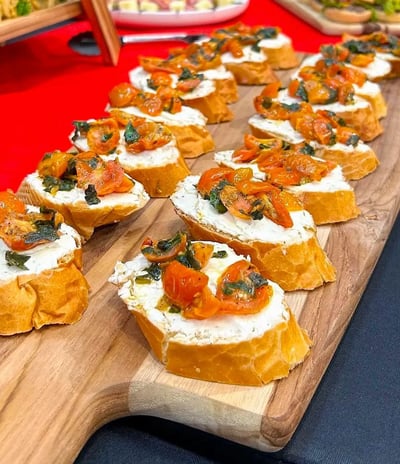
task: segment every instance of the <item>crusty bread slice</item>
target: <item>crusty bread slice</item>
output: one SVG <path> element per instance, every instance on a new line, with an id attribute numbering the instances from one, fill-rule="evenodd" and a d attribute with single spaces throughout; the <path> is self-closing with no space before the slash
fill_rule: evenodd
<path id="1" fill-rule="evenodd" d="M 372 141 L 383 132 L 383 128 L 371 104 L 365 99 L 355 95 L 353 103 L 349 104 L 332 103 L 323 105 L 319 104 L 312 105 L 314 111 L 325 110 L 333 112 L 340 118 L 342 118 L 346 125 L 355 129 L 355 130 L 363 141 Z M 281 102 L 287 104 L 298 103 L 302 100 L 288 96 L 287 88 L 279 92 L 278 99 Z"/>
<path id="2" fill-rule="evenodd" d="M 213 92 L 203 96 L 195 98 L 185 99 L 183 100 L 183 104 L 188 106 L 201 112 L 207 119 L 207 124 L 214 124 L 231 121 L 234 117 L 234 114 L 227 104 L 223 97 L 215 89 Z"/>
<path id="3" fill-rule="evenodd" d="M 213 124 L 232 120 L 234 116 L 232 110 L 227 106 L 226 96 L 221 95 L 217 90 L 216 80 L 207 79 L 203 79 L 197 88 L 187 92 L 179 94 L 183 104 L 200 111 L 206 117 L 209 124 Z M 136 87 L 147 92 L 155 92 L 148 85 L 148 80 L 151 75 L 140 66 L 133 69 L 129 72 L 129 78 L 131 83 Z M 171 74 L 173 81 L 172 88 L 176 88 L 176 84 L 178 79 L 178 75 Z"/>
<path id="4" fill-rule="evenodd" d="M 25 177 L 19 189 L 19 195 L 27 203 L 35 205 L 44 205 L 49 208 L 57 210 L 63 215 L 65 222 L 76 229 L 85 241 L 91 237 L 95 228 L 105 225 L 121 221 L 146 205 L 149 200 L 149 196 L 144 189 L 140 182 L 135 181 L 134 185 L 130 191 L 125 193 L 113 193 L 100 198 L 100 203 L 91 205 L 86 202 L 83 189 L 77 188 L 73 189 L 73 192 L 67 192 L 59 191 L 54 195 L 45 191 L 42 184 L 42 180 L 36 171 Z"/>
<path id="5" fill-rule="evenodd" d="M 336 163 L 341 166 L 343 174 L 347 180 L 358 180 L 373 172 L 379 166 L 379 161 L 373 149 L 367 144 L 360 141 L 355 147 L 337 143 L 333 145 L 325 145 L 319 144 L 314 141 L 308 141 L 315 151 L 316 156 Z M 262 117 L 261 115 L 255 114 L 248 121 L 250 130 L 253 135 L 260 138 L 271 137 L 278 137 L 290 143 L 299 143 L 304 141 L 304 137 L 298 132 L 294 130 L 289 121 L 271 120 Z"/>
<path id="6" fill-rule="evenodd" d="M 132 106 L 117 108 L 107 107 L 106 110 L 120 122 L 126 125 L 132 116 L 139 117 L 164 124 L 171 132 L 175 137 L 177 146 L 181 154 L 185 158 L 195 158 L 214 149 L 215 144 L 210 132 L 206 126 L 207 118 L 199 111 L 188 106 L 183 105 L 181 111 L 174 113 L 163 111 L 159 115 L 151 116 L 142 112 L 139 108 Z"/>
<path id="7" fill-rule="evenodd" d="M 30 258 L 25 264 L 26 270 L 8 267 L 7 274 L 2 276 L 0 283 L 0 335 L 11 335 L 30 331 L 34 328 L 38 329 L 45 325 L 54 324 L 71 324 L 77 322 L 81 317 L 88 305 L 89 286 L 81 271 L 82 265 L 82 251 L 80 238 L 77 232 L 65 224 L 61 224 L 61 231 L 63 244 L 59 245 L 58 240 L 53 242 L 40 245 L 22 253 Z M 2 248 L 7 246 L 0 244 Z"/>
<path id="8" fill-rule="evenodd" d="M 279 33 L 276 38 L 264 39 L 258 42 L 258 45 L 267 56 L 269 65 L 275 70 L 296 68 L 299 64 L 299 59 L 293 47 L 291 39 L 286 34 Z"/>
<path id="9" fill-rule="evenodd" d="M 305 208 L 312 216 L 316 225 L 326 224 L 347 221 L 358 216 L 360 212 L 357 206 L 355 194 L 353 189 L 344 179 L 341 167 L 338 164 L 335 168 L 319 181 L 310 182 L 295 186 L 283 187 L 293 194 L 301 201 Z M 234 151 L 215 152 L 214 159 L 218 164 L 223 165 L 237 169 L 239 168 L 250 167 L 253 171 L 255 178 L 262 180 L 266 180 L 265 173 L 259 170 L 256 163 L 238 163 L 233 160 L 233 155 Z"/>
<path id="10" fill-rule="evenodd" d="M 311 215 L 305 210 L 296 211 L 291 214 L 294 224 L 292 228 L 285 229 L 265 218 L 259 221 L 249 221 L 232 218 L 229 212 L 220 215 L 210 207 L 207 200 L 202 200 L 196 188 L 198 176 L 190 176 L 179 184 L 177 190 L 170 198 L 178 215 L 185 223 L 192 237 L 197 240 L 205 240 L 229 244 L 238 254 L 250 256 L 251 260 L 265 277 L 275 282 L 285 290 L 290 291 L 303 289 L 310 290 L 322 285 L 326 282 L 333 282 L 336 277 L 336 270 L 317 240 L 315 225 Z M 268 235 L 271 238 L 260 238 Z M 257 226 L 257 238 L 255 226 Z"/>
<path id="11" fill-rule="evenodd" d="M 235 76 L 236 82 L 240 85 L 261 85 L 275 82 L 279 80 L 272 67 L 267 60 L 260 62 L 259 61 L 227 62 L 223 63 L 230 72 Z"/>
<path id="12" fill-rule="evenodd" d="M 208 381 L 232 384 L 260 386 L 276 379 L 286 377 L 293 368 L 304 360 L 310 351 L 311 341 L 307 334 L 298 324 L 295 317 L 285 302 L 283 290 L 273 282 L 268 282 L 272 290 L 272 295 L 267 305 L 257 313 L 244 315 L 228 314 L 217 314 L 205 319 L 188 319 L 180 312 L 157 309 L 159 300 L 164 294 L 161 281 L 143 285 L 136 282 L 135 277 L 142 274 L 149 263 L 143 256 L 138 256 L 128 263 L 117 263 L 110 281 L 119 287 L 119 295 L 131 311 L 157 359 L 165 365 L 168 372 L 178 375 Z M 214 243 L 215 252 L 227 252 L 227 258 L 211 258 L 212 264 L 207 264 L 203 271 L 209 276 L 209 287 L 213 288 L 216 279 L 227 265 L 244 257 L 236 255 L 226 244 Z"/>

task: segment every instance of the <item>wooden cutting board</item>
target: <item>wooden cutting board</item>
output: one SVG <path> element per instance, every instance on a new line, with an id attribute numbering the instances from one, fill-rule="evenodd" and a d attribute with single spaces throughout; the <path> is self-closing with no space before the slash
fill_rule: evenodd
<path id="1" fill-rule="evenodd" d="M 359 218 L 344 224 L 320 227 L 319 236 L 338 271 L 337 281 L 311 292 L 295 292 L 287 295 L 289 304 L 314 341 L 311 355 L 285 379 L 259 388 L 226 385 L 193 380 L 168 374 L 152 355 L 133 318 L 117 295 L 116 287 L 107 282 L 117 260 L 128 260 L 136 254 L 143 238 L 148 235 L 158 239 L 183 228 L 168 199 L 153 199 L 146 208 L 124 222 L 99 229 L 84 247 L 84 270 L 91 287 L 90 305 L 81 321 L 72 326 L 48 327 L 29 333 L 0 339 L 0 460 L 9 463 L 71 463 L 94 431 L 107 422 L 126 415 L 150 415 L 170 419 L 261 450 L 274 451 L 284 446 L 290 439 L 302 417 L 345 331 L 389 234 L 399 209 L 400 191 L 399 177 L 400 109 L 399 83 L 394 80 L 383 84 L 390 114 L 383 122 L 385 133 L 372 143 L 382 163 L 376 172 L 353 184 L 362 213 Z M 210 127 L 219 150 L 238 148 L 247 129 L 247 118 L 253 114 L 252 98 L 261 91 L 261 87 L 241 87 L 240 101 L 232 107 L 235 113 L 234 121 Z M 209 154 L 189 163 L 195 174 L 214 164 Z M 281 73 L 283 81 L 290 74 Z"/>
<path id="2" fill-rule="evenodd" d="M 393 34 L 400 34 L 400 23 L 394 23 L 374 22 L 370 21 L 365 23 L 356 23 L 350 24 L 335 22 L 324 17 L 321 13 L 314 10 L 303 0 L 273 0 L 277 3 L 284 7 L 303 20 L 325 34 L 330 35 L 340 35 L 344 33 L 355 34 L 365 34 L 380 30 Z"/>

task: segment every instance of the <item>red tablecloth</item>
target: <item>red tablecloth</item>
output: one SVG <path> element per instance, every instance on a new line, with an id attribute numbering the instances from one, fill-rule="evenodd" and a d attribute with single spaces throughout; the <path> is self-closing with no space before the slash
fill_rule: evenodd
<path id="1" fill-rule="evenodd" d="M 80 32 L 90 29 L 89 23 L 83 19 L 47 32 L 0 47 L 0 107 L 2 111 L 0 189 L 10 188 L 16 190 L 25 175 L 35 170 L 38 162 L 45 153 L 56 149 L 65 150 L 70 147 L 68 136 L 72 129 L 72 121 L 78 119 L 97 118 L 105 115 L 104 110 L 109 90 L 117 83 L 128 80 L 128 71 L 137 65 L 137 55 L 166 56 L 169 48 L 177 43 L 141 44 L 122 47 L 118 67 L 104 66 L 101 57 L 89 57 L 79 56 L 69 48 L 67 43 L 70 38 Z M 251 0 L 249 6 L 243 14 L 226 23 L 192 27 L 184 30 L 206 32 L 223 24 L 229 24 L 240 21 L 250 25 L 260 24 L 280 27 L 282 31 L 292 37 L 295 49 L 299 51 L 316 52 L 321 44 L 336 41 L 339 37 L 327 36 L 305 23 L 271 0 Z M 120 33 L 133 33 L 139 29 L 118 28 Z M 168 30 L 183 30 L 179 27 Z"/>

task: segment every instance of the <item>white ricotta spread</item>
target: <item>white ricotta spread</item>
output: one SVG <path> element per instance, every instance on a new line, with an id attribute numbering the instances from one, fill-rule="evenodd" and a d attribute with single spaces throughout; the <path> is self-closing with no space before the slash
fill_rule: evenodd
<path id="1" fill-rule="evenodd" d="M 254 114 L 256 115 L 251 116 L 248 121 L 249 125 L 259 130 L 267 132 L 272 135 L 282 138 L 288 142 L 293 143 L 300 143 L 305 140 L 301 133 L 297 131 L 292 127 L 291 123 L 287 120 L 277 120 L 267 119 L 258 114 Z"/>
<path id="2" fill-rule="evenodd" d="M 183 105 L 180 112 L 172 113 L 163 110 L 160 115 L 152 116 L 142 112 L 141 110 L 136 107 L 132 106 L 121 108 L 111 108 L 107 107 L 106 110 L 110 111 L 111 109 L 120 110 L 131 115 L 144 118 L 147 120 L 158 122 L 171 126 L 188 126 L 192 125 L 199 126 L 205 126 L 207 122 L 207 119 L 199 110 Z"/>
<path id="3" fill-rule="evenodd" d="M 133 188 L 129 192 L 121 193 L 113 193 L 103 196 L 99 196 L 100 202 L 101 203 L 90 205 L 91 210 L 103 209 L 105 207 L 114 207 L 120 205 L 137 205 L 139 209 L 144 206 L 149 200 L 149 197 L 141 183 L 135 180 Z M 74 204 L 77 206 L 80 204 L 88 206 L 85 200 L 85 194 L 83 189 L 77 187 L 69 191 L 59 191 L 53 195 L 43 190 L 42 178 L 35 172 L 30 174 L 26 178 L 26 180 L 35 191 L 40 191 L 41 195 L 53 203 L 62 204 Z"/>
<path id="4" fill-rule="evenodd" d="M 5 256 L 5 252 L 11 250 L 0 238 L 0 281 L 4 282 L 12 280 L 18 276 L 34 274 L 38 274 L 45 270 L 58 268 L 58 261 L 75 250 L 81 248 L 81 240 L 79 234 L 71 227 L 63 223 L 60 227 L 61 234 L 58 240 L 51 242 L 39 245 L 29 250 L 23 251 L 18 251 L 18 254 L 31 257 L 25 263 L 26 271 L 15 266 L 9 266 L 6 261 Z M 39 211 L 39 208 L 34 207 L 30 207 L 30 211 Z"/>
<path id="5" fill-rule="evenodd" d="M 115 152 L 109 155 L 101 155 L 105 161 L 112 159 L 118 159 L 121 165 L 128 170 L 134 168 L 148 168 L 162 166 L 174 163 L 178 160 L 180 153 L 177 147 L 175 137 L 167 144 L 152 150 L 145 150 L 139 153 L 132 153 L 127 151 L 123 135 L 124 130 L 120 130 L 120 142 L 115 151 Z M 73 140 L 71 135 L 71 141 L 79 151 L 90 151 L 86 137 L 80 137 Z"/>
<path id="6" fill-rule="evenodd" d="M 235 57 L 229 52 L 221 54 L 221 59 L 223 64 L 230 63 L 239 63 L 250 62 L 261 63 L 266 62 L 268 58 L 264 51 L 254 51 L 250 45 L 243 47 L 243 56 L 239 57 Z"/>
<path id="7" fill-rule="evenodd" d="M 249 340 L 260 336 L 280 323 L 289 319 L 289 314 L 284 301 L 284 292 L 277 284 L 269 282 L 273 289 L 273 294 L 267 306 L 258 313 L 249 315 L 219 315 L 202 320 L 185 319 L 182 315 L 156 309 L 157 304 L 164 294 L 161 281 L 153 281 L 148 284 L 139 284 L 135 282 L 135 277 L 144 274 L 144 270 L 150 263 L 140 254 L 128 263 L 116 262 L 114 273 L 108 280 L 119 287 L 118 294 L 131 311 L 135 311 L 145 314 L 148 320 L 162 330 L 169 341 L 190 344 L 206 345 L 212 343 L 236 343 L 243 340 Z M 208 287 L 215 293 L 218 278 L 227 266 L 243 258 L 237 254 L 225 244 L 213 243 L 215 251 L 223 250 L 227 252 L 227 258 L 212 258 L 203 270 L 209 277 Z"/>
<path id="8" fill-rule="evenodd" d="M 146 71 L 141 67 L 137 67 L 130 71 L 129 72 L 129 79 L 132 84 L 136 87 L 146 92 L 155 93 L 155 90 L 148 86 L 148 80 L 152 75 Z M 207 79 L 203 79 L 200 84 L 196 88 L 180 97 L 184 100 L 189 100 L 199 98 L 203 98 L 213 93 L 216 89 L 215 83 L 211 80 Z M 178 81 L 178 75 L 170 74 L 172 81 L 171 87 L 175 89 Z"/>
<path id="9" fill-rule="evenodd" d="M 294 194 L 302 192 L 333 192 L 345 190 L 352 190 L 351 186 L 346 181 L 344 177 L 340 166 L 337 166 L 319 181 L 313 181 L 297 186 L 293 186 L 285 187 L 285 189 L 294 193 Z M 253 171 L 254 177 L 262 181 L 266 179 L 265 173 L 259 169 L 256 163 L 237 163 L 232 160 L 233 150 L 216 152 L 214 156 L 214 159 L 218 164 L 234 168 L 234 169 L 251 167 Z M 326 162 L 325 160 L 314 157 L 314 159 L 322 162 Z"/>
<path id="10" fill-rule="evenodd" d="M 275 244 L 290 245 L 309 240 L 315 233 L 315 226 L 311 215 L 306 210 L 295 211 L 290 213 L 294 225 L 290 228 L 285 228 L 264 217 L 260 220 L 246 220 L 235 217 L 228 212 L 224 214 L 220 214 L 213 208 L 208 200 L 203 200 L 197 191 L 196 186 L 200 176 L 189 176 L 179 183 L 175 192 L 170 198 L 175 207 L 182 211 L 187 215 L 203 225 L 210 228 L 235 237 L 242 241 L 261 241 Z"/>
<path id="11" fill-rule="evenodd" d="M 364 109 L 370 106 L 370 103 L 366 100 L 356 95 L 354 97 L 354 103 L 345 105 L 337 102 L 332 103 L 328 104 L 313 104 L 312 107 L 314 111 L 321 110 L 328 110 L 336 113 L 347 112 L 354 112 L 360 109 Z M 288 104 L 297 103 L 301 100 L 296 97 L 292 97 L 288 95 L 287 89 L 285 89 L 280 91 L 277 98 L 280 102 Z"/>
<path id="12" fill-rule="evenodd" d="M 261 131 L 265 131 L 267 133 L 282 139 L 290 143 L 300 143 L 305 141 L 305 139 L 300 132 L 296 131 L 291 125 L 289 121 L 264 119 L 261 115 L 256 114 L 249 118 L 249 125 Z M 343 144 L 344 143 L 336 143 L 332 145 L 324 145 L 314 141 L 307 141 L 315 150 L 330 151 L 337 151 L 350 153 L 357 152 L 362 152 L 366 153 L 372 150 L 367 144 L 360 140 L 359 140 L 356 146 Z"/>
<path id="13" fill-rule="evenodd" d="M 290 38 L 286 35 L 282 33 L 278 33 L 278 35 L 274 38 L 267 38 L 263 39 L 258 42 L 258 46 L 262 48 L 278 49 L 286 45 L 290 45 L 292 42 Z"/>
<path id="14" fill-rule="evenodd" d="M 234 80 L 234 77 L 231 71 L 227 70 L 223 65 L 218 66 L 220 67 L 209 69 L 200 72 L 205 76 L 206 79 L 213 80 Z"/>
<path id="15" fill-rule="evenodd" d="M 364 72 L 369 80 L 374 80 L 384 76 L 389 73 L 391 68 L 389 63 L 383 59 L 377 54 L 373 61 L 366 66 L 355 66 L 351 64 L 345 64 L 351 68 L 359 70 Z M 304 59 L 301 66 L 305 66 L 308 65 L 313 66 L 319 60 L 323 58 L 322 54 L 318 53 L 319 54 L 312 55 Z"/>

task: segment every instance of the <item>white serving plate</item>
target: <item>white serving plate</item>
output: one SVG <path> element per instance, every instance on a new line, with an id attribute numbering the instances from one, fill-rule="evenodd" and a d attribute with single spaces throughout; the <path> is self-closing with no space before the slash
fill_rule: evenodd
<path id="1" fill-rule="evenodd" d="M 137 12 L 125 10 L 111 10 L 111 14 L 115 22 L 120 25 L 131 26 L 151 27 L 162 26 L 191 26 L 211 24 L 227 21 L 239 15 L 247 9 L 250 0 L 236 0 L 235 4 L 208 10 L 172 12 L 167 11 L 149 12 Z"/>

